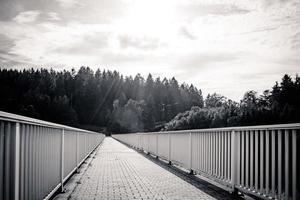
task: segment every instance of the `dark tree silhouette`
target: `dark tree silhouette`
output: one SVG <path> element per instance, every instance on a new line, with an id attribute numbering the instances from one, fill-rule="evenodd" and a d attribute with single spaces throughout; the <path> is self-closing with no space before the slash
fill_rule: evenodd
<path id="1" fill-rule="evenodd" d="M 262 95 L 258 96 L 257 92 L 251 91 L 246 92 L 242 100 L 238 103 L 227 99 L 223 96 L 218 94 L 209 94 L 205 100 L 203 108 L 197 107 L 193 107 L 191 110 L 180 113 L 173 119 L 166 124 L 163 130 L 176 130 L 198 128 L 207 128 L 232 126 L 255 125 L 269 124 L 290 123 L 300 122 L 300 79 L 297 74 L 294 80 L 288 75 L 284 75 L 280 85 L 276 82 L 271 91 L 268 90 L 264 91 Z"/>
<path id="2" fill-rule="evenodd" d="M 201 91 L 191 85 L 185 84 L 180 85 L 175 78 L 169 79 L 164 78 L 162 82 L 159 77 L 154 80 L 150 73 L 146 80 L 139 74 L 134 77 L 124 77 L 115 71 L 102 71 L 99 69 L 95 72 L 88 67 L 81 67 L 77 72 L 73 69 L 70 71 L 58 71 L 42 69 L 36 70 L 31 69 L 22 71 L 14 70 L 0 69 L 0 110 L 37 118 L 45 120 L 88 129 L 96 130 L 120 132 L 147 131 L 159 130 L 165 123 L 175 117 L 178 113 L 189 109 L 193 106 L 203 106 L 203 100 Z"/>

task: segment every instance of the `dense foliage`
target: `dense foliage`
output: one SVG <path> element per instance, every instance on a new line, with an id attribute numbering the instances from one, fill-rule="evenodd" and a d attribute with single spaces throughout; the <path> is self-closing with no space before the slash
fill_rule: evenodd
<path id="1" fill-rule="evenodd" d="M 280 84 L 276 82 L 271 91 L 266 90 L 260 97 L 255 91 L 246 92 L 242 100 L 238 103 L 232 101 L 227 99 L 223 96 L 216 94 L 208 95 L 204 102 L 204 107 L 192 107 L 191 110 L 180 113 L 173 119 L 165 125 L 164 130 L 177 130 L 186 129 L 207 128 L 232 126 L 255 125 L 267 124 L 300 122 L 300 79 L 297 75 L 294 81 L 290 76 L 285 75 Z"/>
<path id="2" fill-rule="evenodd" d="M 180 86 L 175 78 L 169 79 L 155 78 L 154 80 L 150 73 L 145 81 L 142 76 L 138 74 L 134 77 L 124 77 L 115 71 L 93 71 L 87 67 L 81 67 L 77 73 L 75 70 L 58 72 L 53 70 L 48 70 L 44 69 L 36 70 L 31 69 L 22 71 L 14 70 L 0 69 L 0 110 L 14 113 L 45 120 L 79 127 L 94 130 L 104 130 L 116 132 L 148 131 L 159 130 L 168 121 L 175 117 L 178 113 L 189 109 L 193 106 L 203 107 L 203 99 L 201 91 L 192 85 L 182 84 Z"/>
<path id="3" fill-rule="evenodd" d="M 22 71 L 14 70 L 0 69 L 0 110 L 73 126 L 92 130 L 112 132 L 129 132 L 162 130 L 171 130 L 249 125 L 281 123 L 300 122 L 300 79 L 297 75 L 294 80 L 286 74 L 279 85 L 277 82 L 271 91 L 266 91 L 260 96 L 254 91 L 247 92 L 239 103 L 232 101 L 221 95 L 216 94 L 208 95 L 204 101 L 201 91 L 192 85 L 179 84 L 175 78 L 169 79 L 155 79 L 149 74 L 146 80 L 139 74 L 134 77 L 124 77 L 115 71 L 93 71 L 87 67 L 82 67 L 76 72 L 75 70 L 58 72 L 58 71 L 42 69 L 36 70 L 31 69 Z"/>

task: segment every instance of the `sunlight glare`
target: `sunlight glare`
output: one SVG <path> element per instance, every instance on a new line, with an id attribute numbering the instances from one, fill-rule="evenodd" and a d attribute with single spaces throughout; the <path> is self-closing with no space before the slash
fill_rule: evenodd
<path id="1" fill-rule="evenodd" d="M 134 4 L 129 8 L 127 16 L 121 21 L 123 29 L 127 30 L 134 34 L 141 35 L 149 35 L 162 37 L 163 36 L 169 35 L 170 31 L 172 31 L 172 21 L 174 21 L 175 15 L 175 7 L 173 4 L 169 4 L 168 0 L 164 1 L 152 0 L 153 1 L 143 0 L 134 1 Z"/>

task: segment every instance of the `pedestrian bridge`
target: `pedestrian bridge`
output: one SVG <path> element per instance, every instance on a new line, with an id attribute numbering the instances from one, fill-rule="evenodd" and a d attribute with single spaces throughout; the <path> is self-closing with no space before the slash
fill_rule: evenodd
<path id="1" fill-rule="evenodd" d="M 0 199 L 71 199 L 225 199 L 240 198 L 236 194 L 265 199 L 299 199 L 299 165 L 299 134 L 300 124 L 240 127 L 149 133 L 122 134 L 107 138 L 102 134 L 43 121 L 4 112 L 0 112 Z"/>

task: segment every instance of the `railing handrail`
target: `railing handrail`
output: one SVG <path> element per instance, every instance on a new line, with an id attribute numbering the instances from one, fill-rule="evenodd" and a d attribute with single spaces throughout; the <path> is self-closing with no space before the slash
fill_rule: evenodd
<path id="1" fill-rule="evenodd" d="M 96 132 L 95 132 L 77 128 L 72 127 L 60 124 L 49 122 L 33 118 L 10 113 L 2 111 L 0 111 L 0 120 L 13 122 L 17 122 L 26 124 L 37 125 L 45 127 L 60 129 L 77 131 L 89 133 L 94 133 L 101 134 Z"/>
<path id="2" fill-rule="evenodd" d="M 179 130 L 167 131 L 147 132 L 141 132 L 125 133 L 128 134 L 159 134 L 170 133 L 174 134 L 179 133 L 186 133 L 205 132 L 225 131 L 238 131 L 257 130 L 272 130 L 277 129 L 275 130 L 282 129 L 291 129 L 300 128 L 300 123 L 288 123 L 286 124 L 281 124 L 267 125 L 247 126 L 227 127 L 213 128 L 199 129 Z"/>

